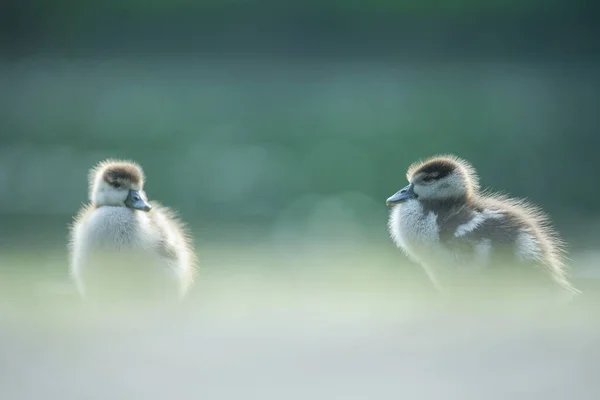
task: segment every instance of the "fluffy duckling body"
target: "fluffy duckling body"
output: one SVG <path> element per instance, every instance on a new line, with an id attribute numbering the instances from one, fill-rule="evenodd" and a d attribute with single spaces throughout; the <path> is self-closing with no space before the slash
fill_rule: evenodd
<path id="1" fill-rule="evenodd" d="M 492 285 L 508 285 L 512 288 L 522 288 L 535 282 L 545 288 L 562 289 L 561 293 L 573 294 L 577 293 L 566 277 L 563 242 L 541 210 L 525 201 L 512 199 L 505 196 L 480 192 L 476 171 L 468 162 L 452 155 L 434 157 L 413 164 L 408 168 L 407 177 L 409 184 L 389 198 L 386 203 L 391 209 L 388 227 L 393 241 L 414 261 L 422 266 L 436 287 L 443 291 L 473 289 L 472 283 L 475 279 L 480 290 L 489 290 Z M 501 283 L 498 278 L 506 279 Z"/>
<path id="2" fill-rule="evenodd" d="M 144 191 L 144 173 L 139 165 L 131 161 L 105 160 L 89 171 L 89 203 L 80 210 L 70 230 L 71 275 L 82 297 L 107 300 L 181 299 L 188 290 L 195 275 L 195 256 L 192 244 L 185 226 L 170 209 L 155 202 L 149 202 Z"/>

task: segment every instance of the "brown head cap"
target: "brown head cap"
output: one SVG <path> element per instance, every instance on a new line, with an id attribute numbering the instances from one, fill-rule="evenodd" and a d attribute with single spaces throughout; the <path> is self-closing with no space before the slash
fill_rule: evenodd
<path id="1" fill-rule="evenodd" d="M 439 179 L 454 173 L 456 173 L 462 177 L 466 186 L 471 193 L 479 191 L 479 180 L 476 172 L 473 166 L 467 161 L 456 156 L 448 154 L 449 155 L 438 155 L 416 162 L 409 166 L 406 177 L 410 183 L 415 176 L 422 174 L 432 175 Z"/>
<path id="2" fill-rule="evenodd" d="M 89 171 L 89 185 L 91 190 L 100 177 L 105 182 L 114 185 L 130 186 L 138 189 L 142 189 L 144 184 L 144 175 L 143 170 L 140 165 L 132 161 L 107 159 L 99 163 Z"/>

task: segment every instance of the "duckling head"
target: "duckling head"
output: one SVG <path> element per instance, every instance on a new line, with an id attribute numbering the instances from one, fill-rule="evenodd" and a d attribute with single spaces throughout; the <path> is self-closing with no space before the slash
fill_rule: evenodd
<path id="1" fill-rule="evenodd" d="M 409 184 L 394 194 L 385 201 L 388 206 L 392 206 L 412 200 L 423 201 L 466 201 L 479 191 L 479 184 L 475 170 L 468 162 L 453 155 L 433 156 L 423 161 L 416 162 L 409 166 L 406 176 Z"/>
<path id="2" fill-rule="evenodd" d="M 107 206 L 120 207 L 127 207 L 133 210 L 138 210 L 146 212 L 150 211 L 152 208 L 148 202 L 146 195 L 143 189 L 144 181 L 144 174 L 142 168 L 136 163 L 129 161 L 105 160 L 89 171 L 89 193 L 90 201 L 97 207 Z"/>

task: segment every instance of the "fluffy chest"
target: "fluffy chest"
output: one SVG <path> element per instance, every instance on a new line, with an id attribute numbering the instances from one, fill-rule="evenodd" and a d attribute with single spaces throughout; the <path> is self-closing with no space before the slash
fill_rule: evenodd
<path id="1" fill-rule="evenodd" d="M 95 248 L 102 248 L 106 249 L 117 248 L 139 248 L 144 249 L 149 248 L 152 242 L 155 241 L 155 231 L 147 214 L 139 211 L 134 211 L 124 207 L 102 207 L 93 211 L 85 223 L 82 227 L 81 231 L 86 243 L 93 244 Z"/>
<path id="2" fill-rule="evenodd" d="M 491 240 L 485 237 L 475 238 L 465 237 L 465 234 L 470 233 L 479 226 L 480 220 L 472 221 L 473 213 L 463 209 L 451 210 L 440 210 L 436 211 L 425 208 L 419 201 L 408 201 L 394 208 L 390 214 L 389 228 L 392 239 L 409 257 L 421 264 L 427 264 L 429 268 L 444 266 L 451 269 L 461 269 L 470 271 L 486 264 L 491 251 Z"/>
<path id="3" fill-rule="evenodd" d="M 432 245 L 439 242 L 439 233 L 438 218 L 437 214 L 432 211 L 425 212 L 421 204 L 415 200 L 411 200 L 393 208 L 390 215 L 389 226 L 390 233 L 396 244 L 403 248 L 419 244 L 428 245 Z"/>

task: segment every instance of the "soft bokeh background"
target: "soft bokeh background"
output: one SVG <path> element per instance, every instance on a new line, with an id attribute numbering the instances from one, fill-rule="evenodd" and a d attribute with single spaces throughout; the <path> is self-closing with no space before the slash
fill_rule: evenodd
<path id="1" fill-rule="evenodd" d="M 404 170 L 412 161 L 437 153 L 454 153 L 474 162 L 484 185 L 543 205 L 569 244 L 573 270 L 579 287 L 594 288 L 600 222 L 598 173 L 600 54 L 598 7 L 583 1 L 447 1 L 319 1 L 287 2 L 242 0 L 168 1 L 39 2 L 10 0 L 0 5 L 0 270 L 1 274 L 0 397 L 9 399 L 70 398 L 165 398 L 166 393 L 194 399 L 203 393 L 211 398 L 399 398 L 518 398 L 563 399 L 568 393 L 595 400 L 600 392 L 588 373 L 597 367 L 598 344 L 588 325 L 592 312 L 570 327 L 581 336 L 555 340 L 544 327 L 515 336 L 497 328 L 481 334 L 459 319 L 432 316 L 432 323 L 417 323 L 411 318 L 422 315 L 419 296 L 432 290 L 423 273 L 394 248 L 387 235 L 385 198 L 405 184 Z M 132 158 L 144 166 L 149 196 L 178 210 L 193 231 L 201 261 L 201 276 L 182 316 L 166 332 L 132 324 L 115 334 L 123 320 L 84 320 L 67 274 L 66 235 L 72 216 L 87 199 L 87 169 L 106 157 Z"/>

